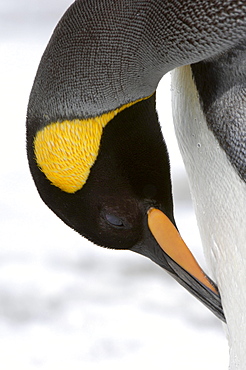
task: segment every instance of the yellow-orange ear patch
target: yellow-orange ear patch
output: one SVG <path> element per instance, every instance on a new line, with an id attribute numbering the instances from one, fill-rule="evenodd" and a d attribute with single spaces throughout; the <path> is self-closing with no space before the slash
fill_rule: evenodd
<path id="1" fill-rule="evenodd" d="M 97 157 L 103 128 L 98 122 L 72 120 L 74 121 L 67 121 L 54 123 L 47 126 L 41 131 L 38 132 L 34 142 L 36 160 L 40 168 L 53 185 L 57 186 L 62 190 L 69 193 L 73 193 L 80 189 L 85 183 L 89 175 L 90 169 Z"/>
<path id="2" fill-rule="evenodd" d="M 75 119 L 71 121 L 67 121 L 51 123 L 38 132 L 34 140 L 34 152 L 36 157 L 36 161 L 39 167 L 53 185 L 68 193 L 73 193 L 81 189 L 87 180 L 90 170 L 98 155 L 102 133 L 105 126 L 111 120 L 121 111 L 139 101 L 139 100 L 125 105 L 113 111 L 109 112 L 97 117 L 83 120 Z"/>

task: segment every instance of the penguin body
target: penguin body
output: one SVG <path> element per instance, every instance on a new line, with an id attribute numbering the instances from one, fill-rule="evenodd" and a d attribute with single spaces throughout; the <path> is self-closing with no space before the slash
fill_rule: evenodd
<path id="1" fill-rule="evenodd" d="M 174 220 L 168 154 L 160 129 L 155 109 L 155 91 L 161 76 L 174 68 L 188 64 L 193 64 L 193 73 L 201 99 L 206 116 L 222 148 L 227 148 L 226 139 L 217 132 L 218 125 L 214 122 L 220 108 L 209 110 L 210 103 L 204 86 L 207 78 L 203 71 L 208 62 L 230 52 L 237 44 L 242 46 L 246 27 L 246 4 L 242 1 L 203 1 L 122 0 L 115 2 L 107 0 L 76 0 L 58 24 L 41 60 L 30 96 L 27 115 L 27 150 L 31 173 L 42 199 L 66 224 L 95 243 L 109 248 L 128 249 L 147 256 L 166 270 L 219 317 L 225 320 L 218 291 L 215 285 L 202 271 L 180 237 Z M 226 152 L 239 176 L 243 177 L 243 165 L 234 161 L 233 145 Z M 243 159 L 244 148 L 239 157 Z"/>
<path id="2" fill-rule="evenodd" d="M 245 246 L 246 234 L 246 184 L 242 178 L 244 173 L 242 169 L 245 164 L 245 156 L 243 161 L 242 153 L 245 142 L 237 131 L 244 132 L 246 123 L 242 119 L 246 106 L 238 98 L 231 106 L 229 101 L 221 103 L 223 108 L 218 116 L 227 115 L 227 123 L 231 125 L 226 134 L 232 133 L 230 143 L 224 150 L 220 142 L 226 140 L 218 129 L 211 130 L 208 126 L 206 116 L 199 101 L 197 88 L 190 65 L 176 69 L 172 73 L 173 109 L 175 129 L 181 152 L 183 157 L 189 180 L 193 202 L 206 258 L 212 271 L 212 275 L 219 287 L 227 324 L 226 328 L 230 349 L 230 369 L 244 369 L 246 365 L 245 352 L 245 314 L 246 296 L 244 292 L 246 281 L 246 250 Z M 219 100 L 226 97 L 230 90 L 228 89 L 224 95 L 217 95 Z M 208 84 L 213 91 L 216 85 Z M 220 119 L 217 123 L 218 126 L 224 119 Z M 239 137 L 239 141 L 231 140 Z M 235 108 L 237 113 L 232 114 Z M 241 110 L 237 109 L 238 103 Z M 236 150 L 233 151 L 233 144 Z"/>

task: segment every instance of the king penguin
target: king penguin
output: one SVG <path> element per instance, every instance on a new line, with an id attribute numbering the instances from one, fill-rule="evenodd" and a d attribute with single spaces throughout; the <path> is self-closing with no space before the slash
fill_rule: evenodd
<path id="1" fill-rule="evenodd" d="M 109 248 L 130 250 L 146 256 L 163 268 L 210 309 L 217 316 L 225 322 L 220 296 L 216 284 L 202 271 L 180 236 L 174 218 L 168 153 L 161 131 L 155 107 L 155 94 L 158 83 L 164 74 L 178 67 L 191 66 L 199 104 L 206 111 L 210 129 L 240 177 L 245 179 L 245 166 L 237 160 L 246 153 L 235 156 L 216 123 L 221 107 L 213 107 L 214 98 L 223 93 L 225 85 L 230 89 L 234 84 L 238 68 L 225 84 L 225 78 L 230 72 L 228 68 L 223 75 L 223 56 L 237 55 L 242 57 L 244 50 L 244 37 L 246 29 L 246 5 L 244 1 L 172 0 L 77 0 L 69 8 L 56 27 L 41 60 L 30 96 L 27 115 L 27 150 L 30 169 L 39 194 L 48 207 L 70 227 L 96 244 Z M 230 134 L 233 129 L 228 123 L 223 129 Z M 214 78 L 207 78 L 212 70 Z"/>

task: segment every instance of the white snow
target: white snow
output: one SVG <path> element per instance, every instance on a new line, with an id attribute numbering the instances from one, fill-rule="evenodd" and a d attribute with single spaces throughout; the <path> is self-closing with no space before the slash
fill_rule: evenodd
<path id="1" fill-rule="evenodd" d="M 112 251 L 100 248 L 88 242 L 62 223 L 40 200 L 30 175 L 25 152 L 25 117 L 29 94 L 39 61 L 53 28 L 71 1 L 0 0 L 0 87 L 1 125 L 0 146 L 1 166 L 0 201 L 0 369 L 47 370 L 62 369 L 118 369 L 147 367 L 155 369 L 174 369 L 187 368 L 191 370 L 226 369 L 228 362 L 228 350 L 226 340 L 219 320 L 157 266 L 143 257 L 127 251 Z M 170 96 L 167 76 L 161 83 L 158 96 L 158 109 L 172 159 L 176 215 L 181 233 L 203 266 L 205 262 L 187 187 L 187 181 L 174 137 L 171 119 Z"/>

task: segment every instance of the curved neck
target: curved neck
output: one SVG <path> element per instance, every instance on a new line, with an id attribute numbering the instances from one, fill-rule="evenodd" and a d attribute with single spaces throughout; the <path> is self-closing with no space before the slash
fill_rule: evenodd
<path id="1" fill-rule="evenodd" d="M 235 45 L 246 32 L 245 5 L 233 0 L 224 0 L 218 7 L 218 1 L 202 0 L 171 0 L 167 1 L 159 0 L 120 0 L 116 1 L 104 0 L 97 2 L 93 0 L 77 0 L 72 5 L 58 24 L 42 58 L 30 97 L 28 112 L 28 117 L 34 117 L 44 125 L 53 121 L 60 120 L 92 117 L 107 112 L 125 104 L 150 95 L 155 91 L 159 81 L 164 74 L 178 66 L 197 62 L 217 54 Z"/>
<path id="2" fill-rule="evenodd" d="M 221 294 L 223 307 L 227 322 L 227 328 L 230 351 L 230 370 L 242 370 L 246 368 L 245 350 L 246 346 L 246 289 L 246 250 L 245 246 L 246 234 L 246 183 L 242 181 L 213 134 L 208 128 L 204 115 L 201 109 L 196 88 L 192 78 L 191 68 L 187 66 L 178 69 L 173 72 L 173 108 L 176 133 L 188 175 L 199 227 L 206 256 Z"/>

